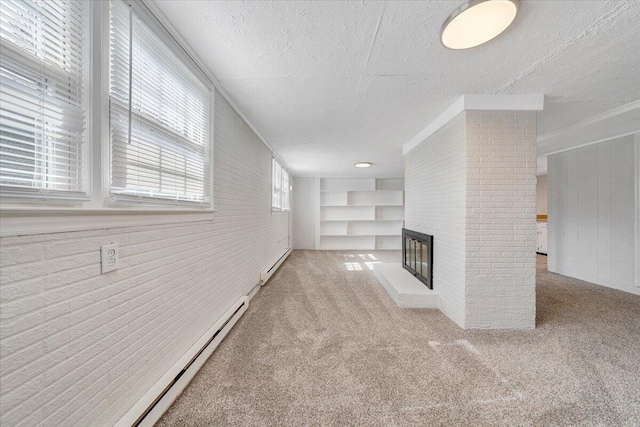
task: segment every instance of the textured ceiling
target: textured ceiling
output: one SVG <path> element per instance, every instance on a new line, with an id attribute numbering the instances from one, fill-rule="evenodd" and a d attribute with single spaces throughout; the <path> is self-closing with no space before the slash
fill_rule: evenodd
<path id="1" fill-rule="evenodd" d="M 462 94 L 537 93 L 546 94 L 545 110 L 539 114 L 538 133 L 542 134 L 640 98 L 640 1 L 522 1 L 521 12 L 515 24 L 500 38 L 470 51 L 452 51 L 442 48 L 438 40 L 441 23 L 462 1 L 403 2 L 329 1 L 267 2 L 156 0 L 158 6 L 216 76 L 228 94 L 296 176 L 367 176 L 404 175 L 401 147 Z M 356 161 L 371 161 L 375 165 L 367 170 L 352 167 Z"/>

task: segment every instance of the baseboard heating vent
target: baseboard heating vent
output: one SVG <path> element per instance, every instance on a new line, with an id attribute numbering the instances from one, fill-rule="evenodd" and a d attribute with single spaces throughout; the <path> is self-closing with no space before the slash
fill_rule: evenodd
<path id="1" fill-rule="evenodd" d="M 248 296 L 243 296 L 209 329 L 169 371 L 114 425 L 118 427 L 151 427 L 158 421 L 184 389 L 246 310 L 249 304 Z"/>
<path id="2" fill-rule="evenodd" d="M 263 286 L 286 259 L 292 251 L 292 249 L 290 246 L 283 255 L 279 258 L 268 268 L 261 272 L 261 276 L 260 276 Z"/>

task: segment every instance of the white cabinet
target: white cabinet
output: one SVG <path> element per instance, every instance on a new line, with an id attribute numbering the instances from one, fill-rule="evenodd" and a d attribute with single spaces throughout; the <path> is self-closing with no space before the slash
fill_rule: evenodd
<path id="1" fill-rule="evenodd" d="M 537 222 L 537 243 L 536 252 L 543 254 L 547 254 L 547 222 Z"/>
<path id="2" fill-rule="evenodd" d="M 397 250 L 401 249 L 401 231 L 404 224 L 404 180 L 400 178 L 370 179 L 350 179 L 320 178 L 319 183 L 319 222 L 316 249 L 371 249 L 390 249 Z"/>

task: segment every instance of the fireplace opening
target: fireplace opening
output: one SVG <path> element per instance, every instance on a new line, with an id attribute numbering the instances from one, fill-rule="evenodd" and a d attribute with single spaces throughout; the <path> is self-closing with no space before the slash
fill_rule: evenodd
<path id="1" fill-rule="evenodd" d="M 402 247 L 403 267 L 407 270 L 430 289 L 433 289 L 432 277 L 433 255 L 433 236 L 402 228 Z"/>

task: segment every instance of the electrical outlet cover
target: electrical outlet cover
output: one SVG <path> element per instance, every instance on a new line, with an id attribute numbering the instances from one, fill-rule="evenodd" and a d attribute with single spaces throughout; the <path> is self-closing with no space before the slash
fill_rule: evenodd
<path id="1" fill-rule="evenodd" d="M 101 258 L 102 272 L 103 274 L 114 270 L 118 269 L 120 265 L 119 262 L 119 256 L 118 243 L 114 243 L 110 244 L 104 245 L 101 248 Z"/>

